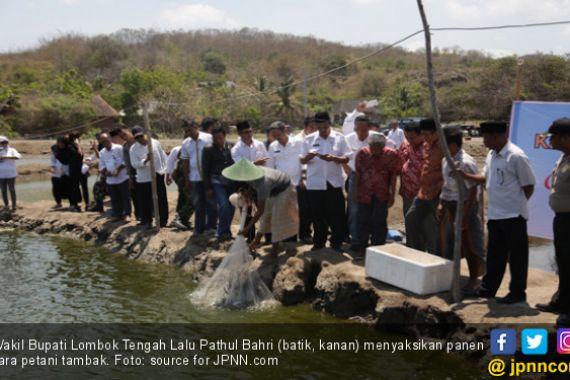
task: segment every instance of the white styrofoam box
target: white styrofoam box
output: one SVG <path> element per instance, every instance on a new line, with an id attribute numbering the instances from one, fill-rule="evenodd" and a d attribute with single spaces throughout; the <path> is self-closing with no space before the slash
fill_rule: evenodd
<path id="1" fill-rule="evenodd" d="M 431 294 L 450 290 L 452 285 L 453 269 L 453 262 L 435 255 L 409 248 L 403 245 L 394 243 L 380 246 L 369 247 L 366 251 L 365 268 L 366 276 L 420 295 Z"/>

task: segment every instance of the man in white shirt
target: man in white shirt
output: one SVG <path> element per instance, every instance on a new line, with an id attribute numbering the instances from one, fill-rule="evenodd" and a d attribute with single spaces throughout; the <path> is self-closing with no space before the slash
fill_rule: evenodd
<path id="1" fill-rule="evenodd" d="M 358 103 L 355 109 L 351 112 L 347 114 L 343 122 L 342 132 L 345 136 L 353 132 L 354 132 L 355 122 L 356 118 L 360 116 L 364 116 L 365 115 L 363 111 L 367 108 L 367 101 L 363 101 Z"/>
<path id="2" fill-rule="evenodd" d="M 297 195 L 297 203 L 300 203 L 299 195 L 299 190 L 306 187 L 302 178 L 302 166 L 298 157 L 302 153 L 303 140 L 288 135 L 286 124 L 280 121 L 276 121 L 269 126 L 274 140 L 270 145 L 268 151 L 269 158 L 268 163 L 268 167 L 288 174 L 291 180 L 291 184 L 296 187 Z M 300 222 L 298 237 L 302 240 L 308 240 L 310 237 L 310 230 L 306 231 L 302 231 Z M 299 212 L 299 218 L 308 216 L 303 215 Z M 304 221 L 306 227 L 309 221 Z"/>
<path id="3" fill-rule="evenodd" d="M 268 159 L 267 150 L 263 142 L 260 141 L 253 138 L 253 131 L 248 121 L 241 121 L 236 124 L 237 131 L 240 139 L 231 150 L 233 160 L 237 163 L 242 158 L 244 158 L 256 165 L 260 165 L 265 166 Z"/>
<path id="4" fill-rule="evenodd" d="M 392 144 L 394 149 L 398 150 L 403 142 L 405 141 L 405 135 L 403 130 L 398 126 L 398 122 L 394 120 L 394 121 L 391 122 L 391 129 L 389 130 L 387 138 Z"/>
<path id="5" fill-rule="evenodd" d="M 204 147 L 212 144 L 212 135 L 199 131 L 199 124 L 191 120 L 188 124 L 187 132 L 189 137 L 185 139 L 182 145 L 180 153 L 180 160 L 182 161 L 183 171 L 186 177 L 186 189 L 190 191 L 191 202 L 194 209 L 195 221 L 195 233 L 201 234 L 207 231 L 214 232 L 216 228 L 217 216 L 216 206 L 213 201 L 207 198 L 205 192 L 202 165 L 202 154 Z"/>
<path id="6" fill-rule="evenodd" d="M 300 237 L 300 241 L 307 244 L 312 243 L 312 237 L 311 233 L 312 223 L 312 217 L 309 208 L 306 186 L 298 186 L 297 189 L 299 214 L 300 218 L 299 224 Z M 304 142 L 305 138 L 317 131 L 317 124 L 312 116 L 309 116 L 304 119 L 304 129 L 299 133 L 295 137 L 302 142 Z M 307 165 L 301 165 L 302 169 L 302 178 L 306 179 Z"/>
<path id="7" fill-rule="evenodd" d="M 15 161 L 21 158 L 20 152 L 10 146 L 8 138 L 4 136 L 0 136 L 0 185 L 5 209 L 9 209 L 8 198 L 8 193 L 9 191 L 12 203 L 12 210 L 16 211 L 16 201 L 15 180 L 17 176 L 17 170 Z"/>
<path id="8" fill-rule="evenodd" d="M 129 154 L 132 167 L 136 170 L 136 181 L 135 190 L 137 194 L 136 200 L 139 204 L 141 220 L 139 224 L 148 227 L 151 225 L 153 217 L 153 206 L 151 177 L 148 150 L 148 141 L 141 127 L 137 126 L 132 128 L 132 133 L 136 142 L 131 146 Z M 159 208 L 160 224 L 161 227 L 166 226 L 168 219 L 168 206 L 167 193 L 165 183 L 166 163 L 167 157 L 158 140 L 152 139 L 153 155 L 156 174 L 157 191 Z"/>
<path id="9" fill-rule="evenodd" d="M 365 147 L 369 146 L 369 137 L 374 134 L 380 134 L 376 132 L 370 131 L 370 121 L 368 117 L 364 115 L 356 117 L 354 124 L 354 132 L 348 134 L 346 137 L 347 142 L 351 150 L 350 162 L 345 166 L 345 170 L 348 176 L 348 227 L 351 239 L 351 249 L 356 251 L 359 247 L 360 241 L 358 234 L 357 212 L 358 204 L 355 192 L 355 157 L 359 150 Z"/>
<path id="10" fill-rule="evenodd" d="M 507 304 L 525 301 L 528 270 L 529 251 L 527 230 L 528 208 L 527 204 L 534 191 L 535 178 L 527 156 L 521 149 L 509 141 L 507 135 L 507 122 L 484 122 L 479 125 L 485 146 L 492 150 L 487 155 L 483 176 L 475 175 L 461 172 L 465 179 L 485 184 L 488 192 L 488 240 L 486 273 L 476 295 L 480 297 L 494 298 L 501 283 L 508 261 L 511 274 L 511 279 L 507 296 L 498 299 L 497 302 Z"/>
<path id="11" fill-rule="evenodd" d="M 307 172 L 306 185 L 314 227 L 313 250 L 325 247 L 329 226 L 331 231 L 331 247 L 335 250 L 341 252 L 343 242 L 347 234 L 345 203 L 344 195 L 342 189 L 344 182 L 342 165 L 349 163 L 351 152 L 345 137 L 341 134 L 332 130 L 329 113 L 320 112 L 315 115 L 315 120 L 318 125 L 318 131 L 305 139 L 300 157 L 301 163 L 307 165 Z"/>
<path id="12" fill-rule="evenodd" d="M 113 220 L 121 220 L 130 221 L 131 205 L 129 185 L 129 179 L 124 161 L 123 149 L 121 145 L 112 143 L 107 133 L 102 133 L 98 139 L 103 148 L 99 153 L 99 171 L 106 179 L 107 191 L 111 199 Z"/>

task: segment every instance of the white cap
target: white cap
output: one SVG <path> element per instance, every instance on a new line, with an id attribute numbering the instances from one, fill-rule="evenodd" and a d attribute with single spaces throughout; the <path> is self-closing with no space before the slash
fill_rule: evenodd
<path id="1" fill-rule="evenodd" d="M 7 142 L 9 142 L 8 138 L 5 136 L 0 136 L 0 143 Z"/>

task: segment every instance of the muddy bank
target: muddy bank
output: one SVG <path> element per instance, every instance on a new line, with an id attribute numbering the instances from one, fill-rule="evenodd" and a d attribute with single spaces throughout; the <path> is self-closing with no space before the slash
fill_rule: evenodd
<path id="1" fill-rule="evenodd" d="M 541 313 L 532 307 L 535 303 L 547 301 L 558 285 L 556 275 L 533 268 L 529 269 L 528 302 L 514 305 L 500 305 L 493 300 L 472 299 L 452 304 L 449 292 L 428 296 L 418 296 L 366 277 L 363 259 L 354 258 L 346 253 L 342 254 L 326 249 L 310 252 L 310 246 L 291 243 L 283 248 L 276 260 L 267 259 L 267 249 L 261 249 L 259 258 L 255 259 L 254 265 L 277 299 L 285 305 L 311 303 L 315 310 L 326 312 L 340 318 L 351 319 L 372 325 L 377 329 L 410 336 L 457 340 L 472 339 L 488 339 L 489 330 L 491 326 L 525 323 L 552 325 L 557 317 L 553 314 Z M 183 270 L 192 271 L 195 281 L 201 281 L 210 276 L 226 254 L 230 243 L 220 243 L 215 238 L 164 228 L 158 234 L 138 227 L 133 223 L 111 222 L 100 213 L 75 213 L 51 210 L 52 202 L 42 201 L 25 205 L 14 214 L 3 212 L 0 216 L 0 230 L 11 228 L 43 234 L 52 234 L 90 242 L 107 248 L 132 260 L 173 265 Z M 508 290 L 508 272 L 498 295 L 505 295 Z M 462 265 L 463 280 L 467 282 L 467 267 Z"/>

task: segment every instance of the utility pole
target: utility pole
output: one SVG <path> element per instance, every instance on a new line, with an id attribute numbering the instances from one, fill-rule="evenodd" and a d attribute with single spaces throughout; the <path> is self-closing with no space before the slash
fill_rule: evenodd
<path id="1" fill-rule="evenodd" d="M 146 136 L 147 142 L 148 153 L 150 168 L 153 205 L 155 221 L 155 228 L 156 232 L 159 232 L 161 223 L 160 216 L 158 199 L 157 186 L 156 170 L 155 166 L 153 150 L 153 140 L 152 140 L 150 123 L 148 113 L 148 105 L 145 100 L 142 104 L 143 111 L 144 125 L 144 131 Z"/>
<path id="2" fill-rule="evenodd" d="M 439 110 L 437 106 L 437 100 L 434 81 L 432 57 L 432 50 L 430 29 L 424 9 L 422 0 L 417 0 L 419 10 L 423 25 L 426 44 L 426 62 L 428 81 L 430 100 L 434 119 L 439 139 L 439 144 L 445 156 L 447 163 L 452 170 L 452 173 L 458 185 L 459 193 L 455 218 L 454 235 L 453 268 L 453 273 L 452 294 L 453 302 L 458 302 L 461 300 L 460 281 L 461 244 L 464 202 L 466 197 L 465 190 L 465 183 L 457 168 L 453 158 L 450 154 L 441 124 Z"/>

